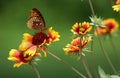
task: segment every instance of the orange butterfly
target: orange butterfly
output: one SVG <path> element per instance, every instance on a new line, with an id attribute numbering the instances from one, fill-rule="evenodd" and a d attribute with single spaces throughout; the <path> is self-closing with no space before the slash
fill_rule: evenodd
<path id="1" fill-rule="evenodd" d="M 40 12 L 40 11 L 35 8 L 33 8 L 30 12 L 29 18 L 27 23 L 27 27 L 33 30 L 38 30 L 43 31 L 47 29 L 45 26 L 45 23 L 44 18 L 43 18 L 41 13 Z"/>

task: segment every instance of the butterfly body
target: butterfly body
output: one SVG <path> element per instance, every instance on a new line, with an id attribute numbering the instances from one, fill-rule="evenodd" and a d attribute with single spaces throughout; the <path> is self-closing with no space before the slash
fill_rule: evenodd
<path id="1" fill-rule="evenodd" d="M 28 28 L 32 29 L 33 30 L 38 30 L 42 31 L 46 30 L 45 23 L 44 19 L 41 14 L 40 11 L 39 11 L 35 8 L 33 8 L 30 12 L 29 18 L 27 24 Z"/>

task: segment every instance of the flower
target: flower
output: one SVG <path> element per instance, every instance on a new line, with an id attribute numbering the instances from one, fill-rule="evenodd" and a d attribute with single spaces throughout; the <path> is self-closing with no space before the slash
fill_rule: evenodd
<path id="1" fill-rule="evenodd" d="M 23 39 L 19 47 L 19 50 L 13 49 L 11 49 L 9 55 L 8 60 L 11 60 L 16 62 L 14 65 L 14 67 L 18 67 L 23 64 L 27 64 L 36 56 L 41 56 L 41 54 L 37 52 L 40 50 L 44 53 L 44 56 L 46 56 L 46 52 L 47 52 L 44 46 L 45 45 L 49 45 L 53 42 L 58 41 L 60 36 L 56 31 L 51 28 L 53 27 L 50 27 L 48 31 L 48 34 L 47 34 L 43 32 L 39 32 L 34 34 L 33 36 L 27 33 L 24 33 L 23 35 Z"/>
<path id="2" fill-rule="evenodd" d="M 120 4 L 118 4 L 113 6 L 112 5 L 113 10 L 117 12 L 119 12 L 120 10 Z"/>
<path id="3" fill-rule="evenodd" d="M 8 57 L 8 60 L 15 61 L 16 63 L 14 64 L 14 67 L 18 67 L 21 66 L 22 64 L 29 64 L 31 62 L 31 60 L 33 60 L 34 57 L 39 56 L 41 57 L 41 54 L 37 52 L 37 47 L 36 46 L 31 46 L 32 47 L 26 48 L 26 50 L 22 51 L 21 50 L 11 49 L 9 53 L 9 57 Z M 25 49 L 25 48 L 24 48 Z"/>
<path id="4" fill-rule="evenodd" d="M 85 22 L 81 23 L 77 24 L 79 23 L 75 23 L 72 27 L 71 32 L 72 30 L 73 34 L 82 35 L 86 35 L 92 28 L 92 26 L 90 26 L 89 22 Z"/>
<path id="5" fill-rule="evenodd" d="M 32 43 L 35 45 L 41 46 L 45 45 L 49 45 L 53 42 L 58 41 L 60 36 L 58 33 L 57 31 L 56 33 L 56 31 L 52 29 L 52 28 L 51 26 L 48 30 L 48 34 L 41 32 L 35 33 L 34 37 L 33 35 Z"/>
<path id="6" fill-rule="evenodd" d="M 117 0 L 116 3 L 116 4 L 120 4 L 120 0 Z"/>
<path id="7" fill-rule="evenodd" d="M 19 47 L 22 47 L 22 48 L 27 46 L 24 46 L 24 45 L 35 45 L 35 46 L 38 46 L 42 51 L 44 53 L 44 56 L 46 56 L 46 53 L 47 52 L 45 48 L 44 45 L 50 45 L 52 42 L 58 41 L 60 36 L 58 33 L 59 33 L 52 29 L 52 27 L 51 27 L 48 29 L 48 34 L 45 33 L 43 32 L 38 32 L 34 34 L 33 36 L 29 34 L 25 34 L 24 36 L 28 37 L 28 38 L 24 38 L 23 42 L 22 43 L 23 45 Z M 23 46 L 23 47 L 22 47 Z"/>
<path id="8" fill-rule="evenodd" d="M 33 36 L 29 35 L 31 34 L 25 33 L 23 34 L 23 38 L 22 42 L 19 47 L 19 50 L 13 49 L 10 50 L 8 60 L 15 61 L 16 63 L 15 62 L 14 67 L 18 67 L 22 65 L 23 64 L 29 64 L 31 60 L 33 60 L 34 57 L 39 56 L 41 57 L 41 54 L 37 52 L 37 46 L 32 44 L 32 40 Z"/>
<path id="9" fill-rule="evenodd" d="M 31 34 L 25 33 L 23 35 L 23 39 L 19 47 L 19 50 L 24 51 L 28 48 L 32 46 L 33 46 L 32 41 L 33 36 L 29 35 Z"/>
<path id="10" fill-rule="evenodd" d="M 32 46 L 35 46 L 40 49 L 41 49 L 44 54 L 45 57 L 46 55 L 46 51 L 44 47 L 43 48 L 43 43 L 44 45 L 47 37 L 48 36 L 44 33 L 40 32 L 36 33 L 33 35 L 33 36 L 27 33 L 25 33 L 23 34 L 23 38 L 22 42 L 19 47 L 20 52 L 21 51 L 25 51 L 27 47 L 28 48 Z"/>
<path id="11" fill-rule="evenodd" d="M 46 42 L 48 38 L 46 34 L 42 32 L 37 32 L 39 33 L 35 33 L 32 40 L 32 44 L 41 46 L 42 45 Z"/>
<path id="12" fill-rule="evenodd" d="M 73 39 L 71 43 L 69 45 L 68 43 L 65 49 L 64 47 L 65 54 L 67 54 L 74 53 L 79 54 L 79 53 L 88 43 L 91 39 L 91 37 L 87 38 L 83 37 L 83 39 L 80 38 L 80 37 L 76 37 L 78 38 Z"/>
<path id="13" fill-rule="evenodd" d="M 46 42 L 47 46 L 48 45 L 52 42 L 58 41 L 60 36 L 59 33 L 52 29 L 52 28 L 51 26 L 48 30 L 48 36 L 47 34 L 48 40 Z"/>
<path id="14" fill-rule="evenodd" d="M 112 18 L 109 18 L 103 21 L 103 26 L 105 27 L 97 27 L 97 31 L 99 35 L 105 35 L 113 33 L 118 27 L 118 24 L 116 20 Z"/>
<path id="15" fill-rule="evenodd" d="M 46 52 L 47 52 L 44 46 L 45 45 L 50 45 L 51 42 L 54 42 L 59 40 L 60 35 L 56 31 L 51 28 L 53 27 L 50 27 L 48 31 L 48 34 L 47 34 L 43 32 L 38 32 L 33 35 L 33 36 L 27 33 L 24 33 L 23 35 L 23 39 L 20 45 L 18 50 L 14 49 L 12 49 L 10 50 L 8 60 L 15 61 L 16 63 L 15 62 L 14 67 L 18 67 L 22 65 L 23 64 L 28 64 L 32 61 L 34 57 L 39 56 L 41 57 L 42 56 L 39 52 L 38 54 L 39 50 L 43 50 L 41 51 L 45 54 L 43 55 L 46 56 Z"/>
<path id="16" fill-rule="evenodd" d="M 116 3 L 117 4 L 112 6 L 112 7 L 114 11 L 119 12 L 120 10 L 120 0 L 117 0 Z"/>

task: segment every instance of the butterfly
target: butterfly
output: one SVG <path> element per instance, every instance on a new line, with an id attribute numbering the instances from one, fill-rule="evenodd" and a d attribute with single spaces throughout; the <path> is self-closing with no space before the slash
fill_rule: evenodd
<path id="1" fill-rule="evenodd" d="M 45 22 L 43 17 L 39 10 L 35 8 L 33 8 L 30 12 L 29 17 L 27 23 L 27 27 L 33 30 L 38 30 L 42 31 L 46 30 Z"/>

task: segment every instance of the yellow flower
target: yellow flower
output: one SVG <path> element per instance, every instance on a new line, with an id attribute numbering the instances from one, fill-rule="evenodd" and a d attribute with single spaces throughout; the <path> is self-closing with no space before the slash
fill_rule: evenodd
<path id="1" fill-rule="evenodd" d="M 114 11 L 119 12 L 120 10 L 120 4 L 116 4 L 118 5 L 113 5 L 112 7 Z"/>
<path id="2" fill-rule="evenodd" d="M 28 48 L 32 46 L 35 46 L 40 48 L 44 54 L 45 57 L 46 55 L 46 51 L 44 47 L 43 46 L 48 38 L 46 34 L 42 32 L 37 32 L 39 33 L 35 33 L 33 36 L 27 33 L 25 33 L 23 34 L 23 38 L 22 42 L 19 47 L 20 52 L 21 51 L 24 51 Z"/>
<path id="3" fill-rule="evenodd" d="M 101 35 L 105 35 L 113 33 L 118 27 L 118 24 L 116 20 L 112 18 L 110 18 L 103 21 L 103 23 L 104 27 L 97 27 L 98 34 Z"/>
<path id="4" fill-rule="evenodd" d="M 22 65 L 23 64 L 29 64 L 32 59 L 36 56 L 40 56 L 41 58 L 41 54 L 37 52 L 36 53 L 37 47 L 36 46 L 32 46 L 28 48 L 25 48 L 27 49 L 23 51 L 19 50 L 13 49 L 10 50 L 8 60 L 15 61 L 16 63 L 15 62 L 14 67 L 18 67 Z"/>
<path id="5" fill-rule="evenodd" d="M 120 4 L 120 0 L 117 0 L 116 3 L 116 4 Z"/>
<path id="6" fill-rule="evenodd" d="M 86 35 L 89 31 L 90 33 L 90 31 L 92 28 L 92 26 L 90 26 L 89 22 L 85 22 L 81 23 L 77 24 L 79 23 L 75 23 L 72 27 L 71 32 L 72 30 L 73 34 L 82 35 Z"/>
<path id="7" fill-rule="evenodd" d="M 34 34 L 32 40 L 32 44 L 40 46 L 48 45 L 52 44 L 50 43 L 53 42 L 58 41 L 60 36 L 59 33 L 52 29 L 52 28 L 51 26 L 48 30 L 48 34 L 47 34 L 43 32 L 39 32 Z"/>
<path id="8" fill-rule="evenodd" d="M 52 28 L 51 26 L 48 30 L 48 34 L 47 37 L 48 35 L 48 40 L 46 42 L 47 45 L 51 44 L 51 42 L 53 42 L 58 41 L 60 36 L 59 33 L 52 29 Z"/>
<path id="9" fill-rule="evenodd" d="M 44 53 L 44 56 L 46 56 L 46 51 L 47 53 L 46 47 L 45 49 L 44 45 L 49 45 L 51 42 L 58 41 L 60 36 L 58 33 L 58 32 L 55 31 L 51 28 L 53 27 L 49 28 L 48 33 L 47 35 L 45 32 L 38 32 L 33 35 L 33 36 L 27 33 L 24 33 L 23 35 L 23 39 L 20 45 L 19 46 L 19 50 L 13 49 L 10 50 L 8 60 L 15 61 L 14 67 L 18 67 L 22 65 L 23 64 L 28 64 L 32 61 L 34 57 L 39 56 L 41 57 L 41 55 L 42 54 L 38 53 L 40 50 Z"/>
<path id="10" fill-rule="evenodd" d="M 28 47 L 33 46 L 32 41 L 33 36 L 29 35 L 31 34 L 25 33 L 23 34 L 23 38 L 22 42 L 19 47 L 19 50 L 23 51 L 27 49 L 25 48 L 30 48 Z"/>
<path id="11" fill-rule="evenodd" d="M 22 42 L 19 46 L 19 50 L 13 49 L 11 49 L 9 55 L 8 60 L 15 61 L 16 63 L 15 62 L 14 67 L 18 67 L 22 65 L 23 64 L 29 64 L 32 59 L 36 56 L 41 56 L 41 54 L 37 52 L 40 50 L 44 53 L 44 56 L 46 56 L 46 54 L 47 50 L 45 49 L 44 45 L 49 45 L 51 42 L 58 41 L 60 36 L 58 33 L 58 32 L 55 31 L 51 28 L 53 27 L 49 28 L 48 33 L 49 34 L 47 34 L 43 32 L 39 32 L 34 34 L 33 36 L 27 33 L 25 33 L 23 34 L 23 38 Z"/>
<path id="12" fill-rule="evenodd" d="M 117 0 L 116 3 L 117 4 L 112 6 L 112 7 L 114 11 L 119 12 L 120 10 L 120 0 Z"/>
<path id="13" fill-rule="evenodd" d="M 82 49 L 86 46 L 91 39 L 89 38 L 87 38 L 87 39 L 83 37 L 82 41 L 80 37 L 76 37 L 78 38 L 73 39 L 71 43 L 72 44 L 67 44 L 66 48 L 64 48 L 65 54 L 76 53 L 77 55 L 80 51 Z"/>

